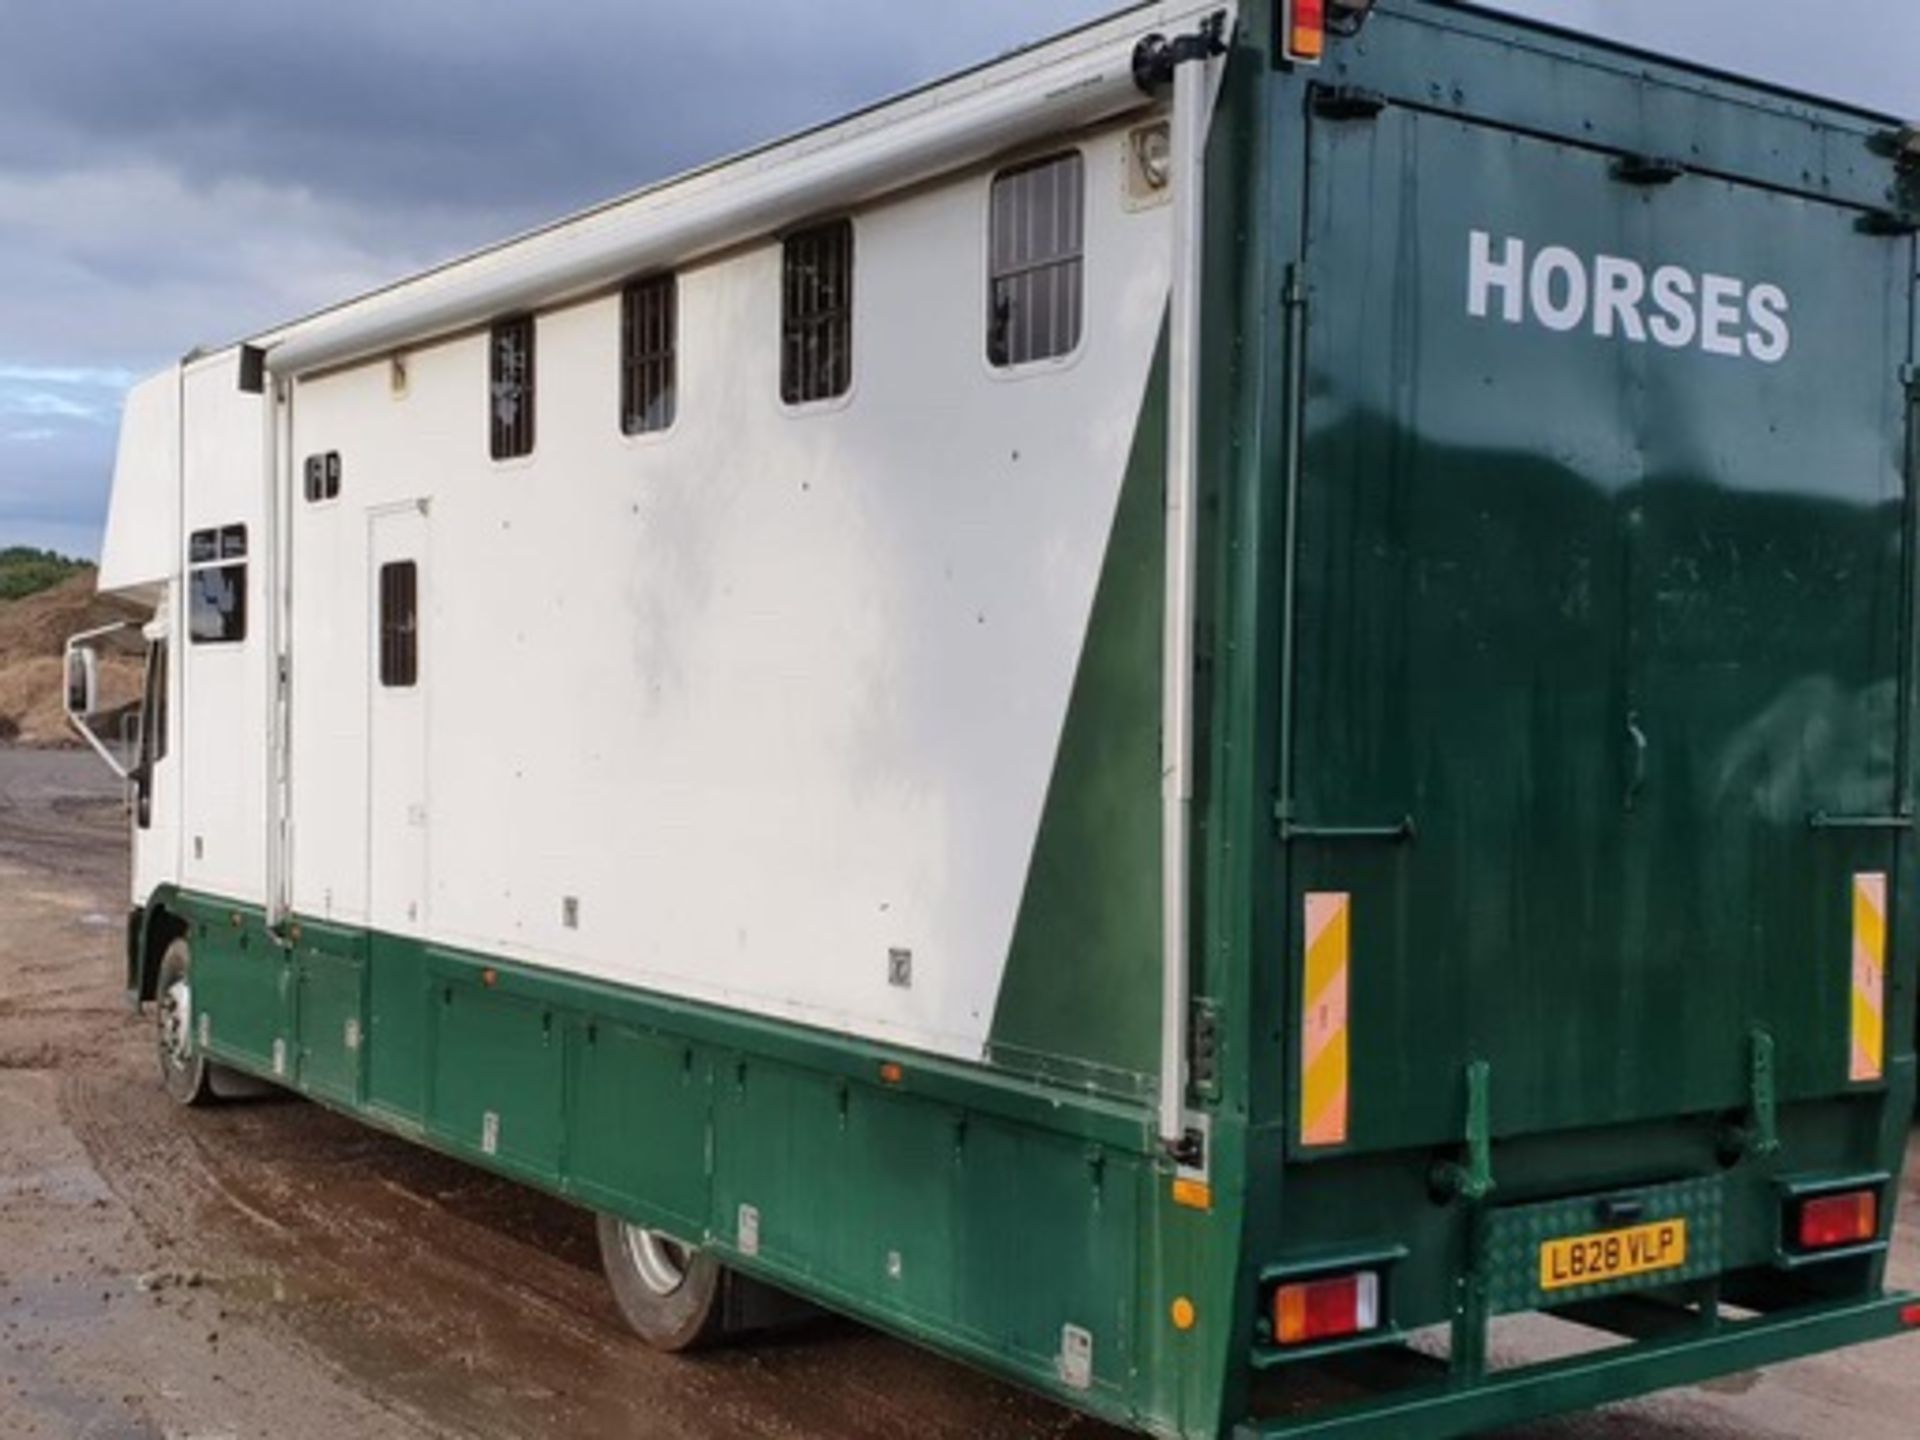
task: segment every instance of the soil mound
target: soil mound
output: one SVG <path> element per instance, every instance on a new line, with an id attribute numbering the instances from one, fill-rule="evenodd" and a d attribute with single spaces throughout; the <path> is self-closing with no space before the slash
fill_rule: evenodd
<path id="1" fill-rule="evenodd" d="M 71 635 L 117 622 L 143 623 L 150 616 L 144 608 L 117 597 L 103 597 L 95 594 L 95 572 L 89 569 L 34 595 L 0 603 L 0 741 L 40 746 L 61 746 L 81 744 L 65 718 L 62 691 L 62 657 L 66 641 Z M 100 705 L 109 711 L 138 699 L 143 683 L 136 630 L 101 650 Z"/>

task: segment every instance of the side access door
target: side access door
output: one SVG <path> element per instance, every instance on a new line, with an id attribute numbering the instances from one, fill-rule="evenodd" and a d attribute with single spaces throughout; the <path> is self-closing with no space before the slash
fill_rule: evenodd
<path id="1" fill-rule="evenodd" d="M 1393 105 L 1373 116 L 1313 119 L 1305 264 L 1303 452 L 1293 536 L 1289 775 L 1282 807 L 1291 912 L 1293 1153 L 1441 1145 L 1461 1139 L 1469 1067 L 1486 1066 L 1494 1134 L 1511 1135 L 1739 1109 L 1758 1032 L 1772 1041 L 1783 1100 L 1878 1087 L 1885 1072 L 1885 934 L 1903 814 L 1910 545 L 1905 449 L 1913 240 L 1869 233 L 1857 211 L 1714 177 L 1634 169 L 1613 154 Z"/>
<path id="2" fill-rule="evenodd" d="M 422 932 L 426 922 L 429 800 L 427 791 L 425 687 L 422 683 L 420 625 L 423 609 L 428 520 L 421 506 L 375 512 L 369 517 L 368 752 L 368 887 L 370 928 L 379 933 L 413 936 Z"/>

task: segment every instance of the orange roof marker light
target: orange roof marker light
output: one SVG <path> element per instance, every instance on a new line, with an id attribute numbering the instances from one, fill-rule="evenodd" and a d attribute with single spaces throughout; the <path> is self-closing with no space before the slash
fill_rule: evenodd
<path id="1" fill-rule="evenodd" d="M 1286 16 L 1286 58 L 1297 63 L 1318 64 L 1324 56 L 1326 40 L 1326 0 L 1285 0 Z"/>
<path id="2" fill-rule="evenodd" d="M 1358 34 L 1372 10 L 1374 0 L 1281 0 L 1281 11 L 1284 58 L 1296 64 L 1317 65 L 1324 59 L 1328 36 L 1350 37 Z"/>

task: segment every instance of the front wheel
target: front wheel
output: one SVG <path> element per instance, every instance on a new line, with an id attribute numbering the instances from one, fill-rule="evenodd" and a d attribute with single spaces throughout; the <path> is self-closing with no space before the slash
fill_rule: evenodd
<path id="1" fill-rule="evenodd" d="M 170 1096 L 185 1106 L 201 1106 L 211 1103 L 214 1098 L 212 1066 L 200 1050 L 194 1030 L 194 1013 L 190 947 L 184 937 L 173 940 L 162 955 L 156 989 L 157 1049 L 163 1083 Z"/>
<path id="2" fill-rule="evenodd" d="M 605 1213 L 598 1218 L 598 1235 L 603 1267 L 620 1310 L 632 1328 L 651 1347 L 668 1353 L 695 1349 L 717 1340 L 726 1329 L 723 1295 L 727 1273 L 710 1253 Z"/>

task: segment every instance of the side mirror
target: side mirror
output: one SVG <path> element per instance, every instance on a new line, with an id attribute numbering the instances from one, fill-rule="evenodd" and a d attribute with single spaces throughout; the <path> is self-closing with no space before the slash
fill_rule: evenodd
<path id="1" fill-rule="evenodd" d="M 69 646 L 66 659 L 65 686 L 65 705 L 68 716 L 74 720 L 96 712 L 99 692 L 99 661 L 96 653 L 91 645 Z"/>

